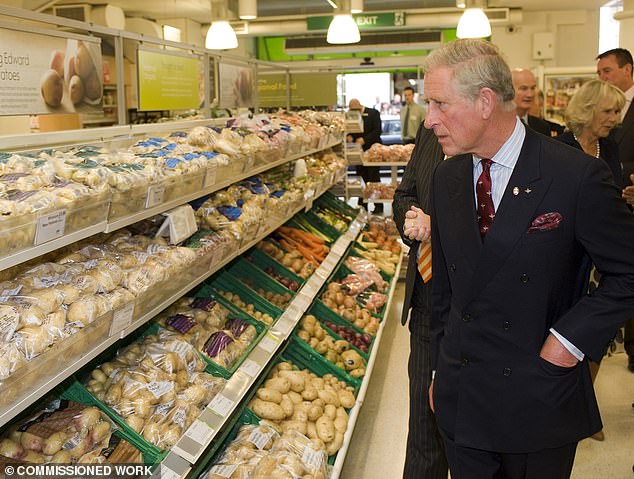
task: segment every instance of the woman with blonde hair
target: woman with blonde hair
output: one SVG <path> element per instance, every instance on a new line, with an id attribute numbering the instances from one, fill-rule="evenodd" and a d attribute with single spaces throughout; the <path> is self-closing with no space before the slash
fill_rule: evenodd
<path id="1" fill-rule="evenodd" d="M 619 157 L 618 144 L 608 136 L 613 127 L 617 125 L 620 120 L 620 112 L 625 103 L 625 97 L 621 90 L 606 82 L 599 80 L 592 80 L 582 85 L 570 100 L 565 112 L 567 131 L 555 138 L 577 148 L 594 157 L 604 159 L 612 172 L 614 182 L 621 191 L 622 187 L 622 169 Z M 598 271 L 593 267 L 591 272 L 588 289 L 591 294 L 596 288 L 599 281 Z M 593 384 L 599 371 L 599 363 L 589 362 Z M 604 441 L 604 434 L 602 430 L 590 436 L 595 440 Z"/>
<path id="2" fill-rule="evenodd" d="M 571 99 L 565 111 L 567 131 L 557 137 L 558 140 L 582 150 L 592 156 L 603 159 L 611 169 L 615 184 L 622 190 L 622 171 L 618 151 L 618 145 L 608 136 L 611 130 L 620 120 L 620 112 L 625 103 L 625 98 L 620 89 L 606 82 L 597 79 L 588 82 L 581 86 Z"/>

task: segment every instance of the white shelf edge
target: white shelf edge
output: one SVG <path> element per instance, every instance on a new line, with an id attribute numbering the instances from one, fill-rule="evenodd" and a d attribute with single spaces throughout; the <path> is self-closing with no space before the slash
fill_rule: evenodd
<path id="1" fill-rule="evenodd" d="M 170 209 L 219 190 L 237 182 L 269 170 L 276 167 L 309 155 L 322 151 L 338 144 L 338 142 L 327 145 L 323 148 L 309 150 L 290 156 L 279 159 L 273 162 L 258 166 L 229 179 L 215 184 L 196 192 L 147 209 L 142 210 L 108 223 L 104 231 L 111 232 L 122 228 L 134 223 L 161 213 Z"/>
<path id="2" fill-rule="evenodd" d="M 1 258 L 0 261 L 0 271 L 11 267 L 55 250 L 72 243 L 104 231 L 106 221 L 98 223 L 42 244 L 25 249 Z"/>

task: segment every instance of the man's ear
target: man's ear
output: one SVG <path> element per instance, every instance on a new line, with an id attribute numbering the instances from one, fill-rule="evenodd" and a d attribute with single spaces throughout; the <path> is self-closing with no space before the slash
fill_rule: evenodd
<path id="1" fill-rule="evenodd" d="M 498 98 L 494 91 L 487 87 L 480 88 L 480 93 L 477 102 L 477 104 L 483 119 L 489 119 L 493 113 L 496 107 L 498 102 Z"/>

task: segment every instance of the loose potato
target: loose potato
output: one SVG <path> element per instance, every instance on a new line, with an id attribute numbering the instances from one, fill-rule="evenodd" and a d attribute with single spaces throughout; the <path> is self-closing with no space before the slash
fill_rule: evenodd
<path id="1" fill-rule="evenodd" d="M 288 396 L 295 405 L 300 404 L 301 404 L 303 400 L 302 396 L 298 393 L 292 390 L 288 392 Z"/>
<path id="2" fill-rule="evenodd" d="M 266 388 L 261 388 L 257 390 L 256 394 L 258 398 L 262 399 L 264 401 L 268 401 L 273 402 L 279 404 L 282 400 L 282 393 L 278 390 L 265 387 Z"/>
<path id="3" fill-rule="evenodd" d="M 287 395 L 283 395 L 280 405 L 284 411 L 286 417 L 291 417 L 294 411 L 294 405 L 293 403 Z"/>
<path id="4" fill-rule="evenodd" d="M 330 404 L 336 406 L 334 407 L 339 407 L 340 405 L 340 401 L 338 397 L 334 392 L 326 390 L 318 390 L 318 397 L 323 400 L 326 404 Z"/>
<path id="5" fill-rule="evenodd" d="M 305 421 L 293 420 L 285 420 L 280 423 L 283 432 L 286 433 L 293 430 L 297 431 L 304 435 L 308 434 L 307 433 L 307 424 Z"/>
<path id="6" fill-rule="evenodd" d="M 337 432 L 332 442 L 326 444 L 326 451 L 329 456 L 336 454 L 342 446 L 344 437 L 343 433 L 341 433 Z"/>
<path id="7" fill-rule="evenodd" d="M 349 409 L 353 407 L 355 403 L 356 400 L 354 396 L 350 391 L 345 390 L 341 390 L 337 393 L 340 403 L 340 405 L 347 409 Z"/>
<path id="8" fill-rule="evenodd" d="M 300 393 L 305 389 L 305 377 L 302 371 L 287 371 L 281 370 L 279 373 L 280 378 L 287 378 L 290 382 L 290 389 L 295 392 Z"/>
<path id="9" fill-rule="evenodd" d="M 282 395 L 288 393 L 291 388 L 291 384 L 288 378 L 281 377 L 269 379 L 265 382 L 265 387 L 279 391 Z"/>
<path id="10" fill-rule="evenodd" d="M 312 401 L 318 397 L 317 389 L 313 387 L 308 387 L 301 392 L 301 397 L 305 400 Z"/>
<path id="11" fill-rule="evenodd" d="M 272 402 L 266 401 L 259 399 L 254 399 L 251 403 L 251 407 L 254 413 L 263 419 L 267 419 L 275 421 L 279 421 L 283 420 L 286 416 L 285 412 L 280 405 Z"/>
<path id="12" fill-rule="evenodd" d="M 334 405 L 330 404 L 326 404 L 324 408 L 324 415 L 328 417 L 333 421 L 336 417 L 336 413 L 337 409 Z"/>
<path id="13" fill-rule="evenodd" d="M 321 407 L 317 405 L 312 405 L 308 411 L 308 419 L 311 421 L 315 421 L 324 414 L 324 409 Z"/>
<path id="14" fill-rule="evenodd" d="M 317 419 L 315 423 L 318 437 L 323 441 L 327 443 L 331 442 L 335 437 L 335 429 L 334 424 L 332 419 L 325 415 L 324 415 Z"/>

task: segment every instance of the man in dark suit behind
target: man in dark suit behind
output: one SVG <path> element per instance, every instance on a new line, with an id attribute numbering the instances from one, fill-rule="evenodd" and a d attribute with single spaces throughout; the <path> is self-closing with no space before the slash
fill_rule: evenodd
<path id="1" fill-rule="evenodd" d="M 441 439 L 439 435 L 434 416 L 430 408 L 427 393 L 431 380 L 430 328 L 431 306 L 431 282 L 424 283 L 417 267 L 418 252 L 422 241 L 429 241 L 429 216 L 425 212 L 429 212 L 429 194 L 432 174 L 437 164 L 443 160 L 444 154 L 432 130 L 426 129 L 421 122 L 416 135 L 415 146 L 400 183 L 395 192 L 393 203 L 394 219 L 403 240 L 410 248 L 406 280 L 406 289 L 401 321 L 404 326 L 409 316 L 410 344 L 410 353 L 408 365 L 409 385 L 409 427 L 403 479 L 446 479 L 448 468 Z M 404 232 L 404 223 L 419 216 L 425 227 L 415 231 Z"/>
<path id="2" fill-rule="evenodd" d="M 600 361 L 618 326 L 634 311 L 634 222 L 605 163 L 524 127 L 514 112 L 511 72 L 495 46 L 483 40 L 457 40 L 435 50 L 424 60 L 424 95 L 429 111 L 424 125 L 433 129 L 446 155 L 453 157 L 440 163 L 434 173 L 431 190 L 432 280 L 432 364 L 435 374 L 430 390 L 431 402 L 445 446 L 452 479 L 560 479 L 570 477 L 577 443 L 602 428 L 588 367 L 588 360 Z M 603 276 L 593 295 L 586 295 L 589 269 L 592 262 Z"/>
<path id="3" fill-rule="evenodd" d="M 528 113 L 535 101 L 536 89 L 536 79 L 531 71 L 524 69 L 513 69 L 512 74 L 513 86 L 515 91 L 514 102 L 515 100 L 517 114 L 523 122 L 535 131 L 547 136 L 556 136 L 559 130 L 553 128 L 544 120 Z"/>
<path id="4" fill-rule="evenodd" d="M 597 58 L 597 72 L 600 79 L 616 86 L 625 94 L 626 98 L 625 106 L 621 112 L 621 124 L 612 131 L 612 136 L 619 146 L 619 157 L 622 163 L 623 175 L 623 183 L 626 187 L 623 192 L 624 197 L 630 206 L 634 206 L 634 153 L 634 108 L 631 108 L 631 103 L 634 96 L 633 63 L 632 55 L 627 49 L 617 48 L 600 54 Z M 634 373 L 634 318 L 630 318 L 625 324 L 624 335 L 624 344 L 628 359 L 628 369 Z"/>

